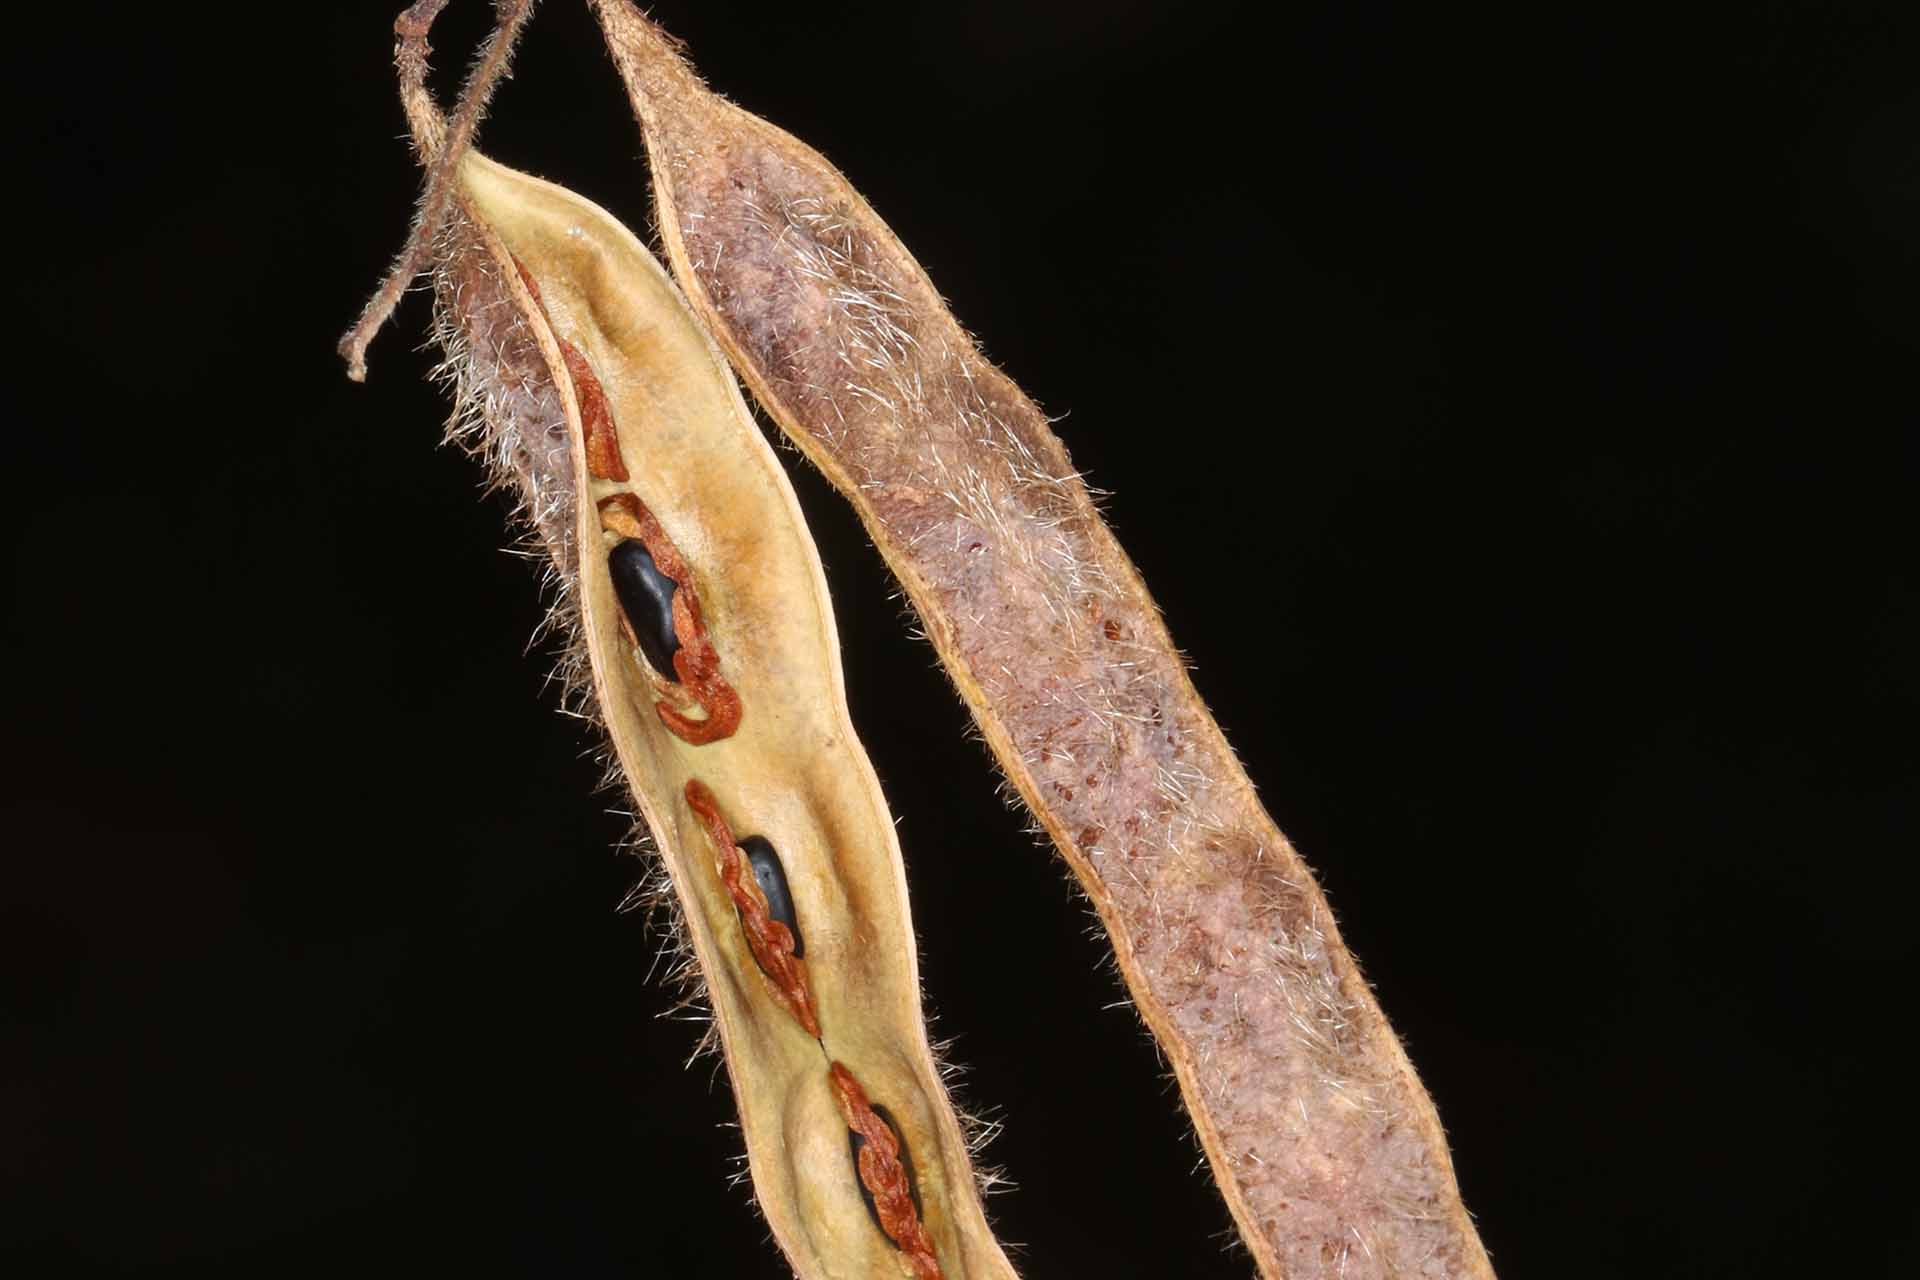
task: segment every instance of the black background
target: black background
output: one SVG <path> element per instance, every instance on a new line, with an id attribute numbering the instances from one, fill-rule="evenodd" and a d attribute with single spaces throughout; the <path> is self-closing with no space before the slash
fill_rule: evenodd
<path id="1" fill-rule="evenodd" d="M 1450 1128 L 1463 1191 L 1505 1275 L 1887 1275 L 1915 1249 L 1907 1018 L 1920 629 L 1912 505 L 1920 188 L 1920 37 L 1910 5 L 1576 6 L 1158 3 L 789 6 L 662 0 L 655 11 L 718 88 L 821 148 L 868 194 L 998 361 L 1055 414 L 1275 816 L 1309 858 Z M 552 713 L 535 585 L 465 459 L 441 448 L 418 294 L 374 347 L 371 384 L 348 384 L 331 347 L 402 238 L 415 181 L 389 74 L 391 4 L 52 8 L 12 18 L 9 121 L 11 385 L 4 880 L 0 898 L 0 1264 L 11 1273 L 785 1275 L 740 1189 L 729 1095 L 648 969 L 657 946 L 617 904 L 636 877 L 580 724 Z M 842 623 L 853 710 L 902 826 L 930 1000 L 974 1102 L 1007 1124 L 989 1153 L 1021 1186 L 989 1207 L 1029 1276 L 1247 1276 L 1168 1083 L 1061 868 L 996 798 L 987 759 L 845 506 L 797 465 Z M 571 185 L 642 227 L 650 215 L 636 129 L 585 12 L 556 2 L 537 17 L 482 140 L 496 157 Z M 438 33 L 444 93 L 489 18 L 461 0 Z"/>

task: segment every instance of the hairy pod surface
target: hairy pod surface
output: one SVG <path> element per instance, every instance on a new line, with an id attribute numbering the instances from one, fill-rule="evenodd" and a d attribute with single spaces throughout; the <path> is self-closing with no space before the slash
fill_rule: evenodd
<path id="1" fill-rule="evenodd" d="M 877 780 L 850 723 L 823 570 L 785 474 L 748 412 L 725 364 L 661 266 L 607 213 L 563 189 L 470 154 L 459 161 L 453 212 L 435 242 L 436 326 L 469 421 L 454 434 L 493 462 L 497 480 L 514 488 L 560 582 L 559 612 L 578 640 L 571 675 L 586 710 L 604 722 L 616 760 L 670 875 L 687 945 L 699 967 L 736 1097 L 757 1199 L 796 1272 L 807 1280 L 883 1276 L 1010 1278 L 1015 1274 L 986 1228 L 964 1134 L 943 1089 L 925 1034 L 901 853 Z M 885 1133 L 913 1162 L 868 1155 L 869 1181 L 848 1181 L 848 1132 Z M 444 128 L 416 83 L 403 92 L 422 152 L 431 160 Z M 701 685 L 725 689 L 732 711 L 699 697 Z M 886 1099 L 884 1121 L 864 1098 Z"/>
<path id="2" fill-rule="evenodd" d="M 1274 825 L 1191 684 L 1139 576 L 1104 524 L 1041 411 L 978 352 L 906 249 L 825 158 L 706 90 L 670 40 L 625 0 L 594 1 L 643 128 L 664 243 L 677 279 L 762 405 L 852 503 L 906 590 L 988 743 L 1095 903 L 1141 1013 L 1170 1058 L 1216 1177 L 1256 1261 L 1268 1276 L 1491 1276 L 1491 1268 L 1461 1202 L 1435 1111 L 1349 954 L 1309 870 Z"/>

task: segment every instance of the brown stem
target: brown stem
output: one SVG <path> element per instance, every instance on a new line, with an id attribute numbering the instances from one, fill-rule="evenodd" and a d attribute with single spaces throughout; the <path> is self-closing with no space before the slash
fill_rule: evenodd
<path id="1" fill-rule="evenodd" d="M 514 47 L 532 9 L 533 0 L 496 0 L 499 22 L 485 44 L 463 89 L 451 120 L 451 131 L 442 139 L 436 130 L 421 135 L 422 154 L 430 157 L 422 193 L 407 240 L 394 263 L 352 327 L 342 336 L 337 349 L 348 364 L 348 376 L 355 381 L 366 380 L 366 348 L 391 316 L 409 285 L 428 266 L 433 254 L 433 244 L 452 207 L 454 194 L 453 172 L 469 147 L 495 86 L 507 72 Z M 426 39 L 433 23 L 449 0 L 420 0 L 397 18 L 395 61 L 400 73 L 403 101 L 423 97 L 430 47 Z"/>

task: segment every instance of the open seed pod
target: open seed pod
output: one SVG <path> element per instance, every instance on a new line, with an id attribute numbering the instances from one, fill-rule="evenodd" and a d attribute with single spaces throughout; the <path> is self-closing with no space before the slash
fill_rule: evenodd
<path id="1" fill-rule="evenodd" d="M 735 1093 L 757 1201 L 801 1277 L 1012 1277 L 980 1209 L 966 1139 L 941 1084 L 925 1033 L 901 853 L 878 782 L 849 721 L 834 623 L 820 563 L 787 477 L 745 407 L 725 363 L 660 265 L 607 213 L 561 188 L 468 153 L 452 160 L 452 207 L 433 244 L 437 326 L 468 420 L 469 441 L 515 487 L 560 579 L 561 611 L 577 631 L 576 679 L 585 709 L 599 718 L 669 876 Z M 446 129 L 415 75 L 403 92 L 421 152 L 431 164 L 444 154 Z"/>

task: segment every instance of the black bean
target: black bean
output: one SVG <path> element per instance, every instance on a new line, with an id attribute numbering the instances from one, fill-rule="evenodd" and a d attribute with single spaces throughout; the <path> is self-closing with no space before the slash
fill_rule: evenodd
<path id="1" fill-rule="evenodd" d="M 671 660 L 680 645 L 673 624 L 672 603 L 677 584 L 659 570 L 646 546 L 637 539 L 623 539 L 609 552 L 608 563 L 615 591 L 623 611 L 649 664 L 667 680 L 679 682 Z"/>
<path id="2" fill-rule="evenodd" d="M 874 1104 L 872 1110 L 885 1123 L 895 1139 L 898 1149 L 898 1158 L 906 1177 L 909 1193 L 917 1216 L 925 1217 L 915 1169 L 910 1152 L 895 1121 L 888 1110 L 882 1105 Z M 867 1141 L 859 1132 L 849 1129 L 849 1150 L 854 1165 L 855 1181 L 869 1214 L 877 1228 L 881 1226 L 874 1197 L 859 1176 L 859 1155 Z M 899 1247 L 889 1235 L 889 1241 Z M 882 1226 L 882 1235 L 887 1234 Z"/>
<path id="3" fill-rule="evenodd" d="M 796 958 L 804 958 L 804 945 L 797 921 L 795 906 L 782 864 L 772 844 L 763 836 L 751 835 L 738 840 L 739 845 L 767 902 L 769 915 L 786 926 L 791 931 L 794 941 L 793 953 Z"/>

